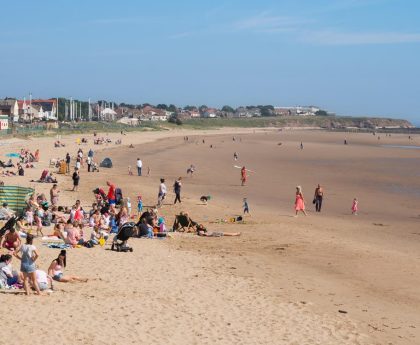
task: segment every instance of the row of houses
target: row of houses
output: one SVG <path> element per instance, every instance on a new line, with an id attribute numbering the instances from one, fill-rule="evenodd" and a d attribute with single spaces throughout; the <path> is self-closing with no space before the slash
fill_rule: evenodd
<path id="1" fill-rule="evenodd" d="M 315 115 L 320 109 L 314 106 L 304 107 L 273 107 L 269 106 L 263 107 L 239 107 L 235 110 L 229 107 L 225 107 L 221 109 L 203 106 L 199 108 L 195 107 L 178 108 L 176 109 L 172 107 L 172 111 L 148 105 L 142 107 L 134 108 L 124 106 L 118 107 L 113 104 L 99 103 L 89 104 L 88 114 L 81 114 L 81 107 L 73 104 L 72 101 L 64 106 L 64 116 L 66 120 L 77 121 L 84 119 L 106 121 L 116 121 L 122 119 L 131 119 L 130 122 L 149 121 L 166 121 L 175 114 L 178 118 L 185 119 L 226 117 L 239 118 L 269 116 L 289 116 L 300 115 L 304 116 Z M 20 100 L 13 98 L 7 98 L 0 101 L 0 115 L 2 120 L 0 122 L 0 128 L 8 127 L 7 122 L 15 122 L 28 123 L 40 121 L 58 121 L 57 99 L 40 99 Z"/>
<path id="2" fill-rule="evenodd" d="M 56 113 L 57 115 L 57 104 L 56 99 L 49 99 L 19 100 L 12 98 L 7 98 L 0 101 L 0 115 L 7 116 L 9 121 L 14 122 L 26 122 L 46 120 L 57 120 Z"/>

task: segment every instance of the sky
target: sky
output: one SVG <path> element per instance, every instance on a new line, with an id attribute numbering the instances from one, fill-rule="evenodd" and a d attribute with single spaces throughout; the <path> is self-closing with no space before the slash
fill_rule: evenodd
<path id="1" fill-rule="evenodd" d="M 268 104 L 279 106 L 314 105 L 341 115 L 360 115 L 405 118 L 420 126 L 420 1 L 414 0 L 243 0 L 209 1 L 187 0 L 170 1 L 114 0 L 41 0 L 2 1 L 0 26 L 0 97 L 28 97 L 30 91 L 35 98 L 68 97 L 87 100 L 107 99 L 117 102 L 188 105 L 229 106 Z"/>

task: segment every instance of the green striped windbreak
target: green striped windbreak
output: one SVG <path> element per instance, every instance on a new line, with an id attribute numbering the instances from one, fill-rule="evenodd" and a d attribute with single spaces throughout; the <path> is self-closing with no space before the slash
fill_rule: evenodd
<path id="1" fill-rule="evenodd" d="M 28 196 L 34 193 L 34 189 L 25 187 L 15 186 L 0 186 L 0 208 L 4 202 L 8 203 L 8 207 L 18 213 L 23 213 L 27 205 L 26 201 Z"/>

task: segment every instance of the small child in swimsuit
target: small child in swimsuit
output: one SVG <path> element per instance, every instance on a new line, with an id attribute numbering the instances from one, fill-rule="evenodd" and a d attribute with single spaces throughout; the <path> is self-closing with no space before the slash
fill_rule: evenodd
<path id="1" fill-rule="evenodd" d="M 138 198 L 138 204 L 137 206 L 139 216 L 142 211 L 143 209 L 143 204 L 141 195 L 139 195 Z"/>
<path id="2" fill-rule="evenodd" d="M 249 206 L 247 200 L 247 198 L 244 198 L 243 201 L 243 211 L 244 215 L 245 213 L 249 214 Z"/>
<path id="3" fill-rule="evenodd" d="M 358 202 L 357 198 L 354 198 L 353 201 L 351 211 L 352 209 L 352 214 L 355 215 L 357 215 L 358 209 Z"/>

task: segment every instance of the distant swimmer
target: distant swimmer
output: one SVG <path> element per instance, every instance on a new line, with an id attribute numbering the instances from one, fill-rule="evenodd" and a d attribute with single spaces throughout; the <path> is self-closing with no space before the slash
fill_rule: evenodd
<path id="1" fill-rule="evenodd" d="M 238 156 L 237 151 L 236 153 L 235 151 L 233 156 L 235 161 L 239 160 L 238 159 Z"/>

